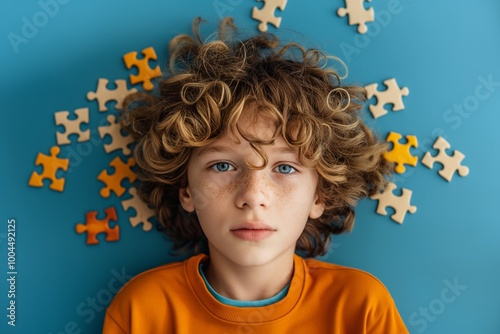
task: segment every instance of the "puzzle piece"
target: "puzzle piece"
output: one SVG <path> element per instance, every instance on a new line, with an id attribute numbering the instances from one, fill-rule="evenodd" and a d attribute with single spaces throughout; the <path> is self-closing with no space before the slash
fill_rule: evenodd
<path id="1" fill-rule="evenodd" d="M 406 87 L 399 88 L 395 78 L 390 78 L 392 79 L 385 80 L 384 83 L 387 88 L 385 91 L 377 91 L 378 84 L 376 83 L 371 84 L 364 87 L 366 90 L 368 99 L 373 98 L 371 97 L 376 96 L 377 100 L 377 104 L 373 105 L 369 105 L 369 109 L 373 117 L 378 118 L 388 113 L 384 108 L 384 105 L 389 103 L 393 105 L 392 111 L 399 111 L 404 109 L 404 104 L 402 100 L 403 96 L 409 96 L 409 89 Z"/>
<path id="2" fill-rule="evenodd" d="M 349 25 L 358 25 L 357 29 L 358 33 L 362 34 L 366 33 L 368 29 L 366 25 L 367 22 L 373 22 L 375 18 L 374 9 L 372 8 L 366 9 L 364 6 L 365 0 L 345 0 L 346 7 L 344 8 L 342 7 L 337 10 L 337 16 L 343 17 L 348 16 Z M 366 1 L 372 1 L 368 0 Z"/>
<path id="3" fill-rule="evenodd" d="M 262 32 L 266 32 L 268 29 L 268 23 L 273 24 L 277 28 L 279 28 L 282 18 L 275 16 L 275 12 L 278 8 L 283 11 L 285 8 L 288 0 L 257 0 L 259 1 L 263 1 L 265 2 L 264 6 L 260 9 L 256 7 L 253 7 L 252 14 L 252 18 L 261 22 L 258 26 L 258 29 Z"/>
<path id="4" fill-rule="evenodd" d="M 103 198 L 108 198 L 112 190 L 118 197 L 122 196 L 126 189 L 121 186 L 121 182 L 125 179 L 127 179 L 131 182 L 135 181 L 137 177 L 135 173 L 132 171 L 131 167 L 135 165 L 135 161 L 132 157 L 128 159 L 127 163 L 124 163 L 119 157 L 115 157 L 109 165 L 115 169 L 114 174 L 110 174 L 106 171 L 108 170 L 104 170 L 98 175 L 97 179 L 101 181 L 107 185 L 101 189 L 100 194 Z"/>
<path id="5" fill-rule="evenodd" d="M 402 187 L 402 194 L 399 196 L 393 194 L 393 191 L 398 187 L 393 183 L 389 181 L 384 190 L 370 197 L 371 199 L 378 200 L 378 204 L 377 208 L 376 213 L 380 215 L 387 215 L 386 207 L 391 207 L 396 211 L 392 216 L 391 214 L 391 219 L 395 221 L 400 224 L 402 224 L 406 214 L 406 212 L 414 213 L 417 211 L 417 207 L 410 204 L 412 194 L 411 190 Z"/>
<path id="6" fill-rule="evenodd" d="M 415 166 L 418 161 L 418 157 L 411 155 L 410 150 L 411 147 L 418 148 L 418 142 L 416 136 L 409 135 L 405 136 L 407 141 L 407 144 L 400 144 L 399 141 L 402 137 L 399 133 L 390 132 L 386 140 L 388 142 L 392 142 L 393 144 L 392 150 L 384 153 L 383 155 L 386 160 L 390 162 L 394 162 L 396 164 L 395 169 L 397 173 L 401 174 L 405 172 L 405 168 L 404 164 Z"/>
<path id="7" fill-rule="evenodd" d="M 150 231 L 154 225 L 148 220 L 154 217 L 154 211 L 148 207 L 146 203 L 138 196 L 136 188 L 133 187 L 129 189 L 129 194 L 133 196 L 132 198 L 122 201 L 122 205 L 124 210 L 126 211 L 131 208 L 134 208 L 136 212 L 136 215 L 129 218 L 131 224 L 134 228 L 141 223 L 143 223 L 142 229 L 145 231 Z"/>
<path id="8" fill-rule="evenodd" d="M 55 118 L 55 125 L 62 125 L 66 128 L 64 133 L 56 132 L 56 136 L 57 144 L 60 145 L 70 144 L 69 135 L 72 134 L 78 134 L 78 142 L 84 142 L 90 140 L 90 130 L 81 131 L 80 126 L 84 123 L 89 123 L 89 108 L 80 108 L 73 111 L 77 118 L 73 120 L 68 119 L 69 113 L 68 111 L 59 111 L 54 114 Z"/>
<path id="9" fill-rule="evenodd" d="M 469 174 L 469 168 L 460 164 L 465 157 L 465 155 L 460 152 L 456 150 L 453 151 L 453 155 L 451 156 L 446 153 L 446 149 L 450 149 L 450 145 L 444 138 L 439 136 L 433 145 L 433 148 L 439 151 L 439 152 L 434 158 L 428 151 L 424 156 L 421 161 L 424 165 L 431 169 L 432 169 L 434 162 L 438 162 L 442 164 L 443 168 L 438 172 L 441 177 L 450 182 L 456 170 L 460 176 L 464 177 Z"/>
<path id="10" fill-rule="evenodd" d="M 52 181 L 49 188 L 56 191 L 62 192 L 64 188 L 65 182 L 65 178 L 56 178 L 56 174 L 58 169 L 62 169 L 63 171 L 67 171 L 69 164 L 69 159 L 63 159 L 57 157 L 60 152 L 60 148 L 57 146 L 53 146 L 50 150 L 50 156 L 40 153 L 37 156 L 35 163 L 37 165 L 43 165 L 43 170 L 42 174 L 36 173 L 38 172 L 33 172 L 29 180 L 28 184 L 33 187 L 43 187 L 43 179 L 49 179 Z"/>
<path id="11" fill-rule="evenodd" d="M 112 90 L 108 89 L 107 86 L 109 81 L 101 77 L 98 81 L 97 89 L 95 92 L 91 91 L 87 93 L 87 99 L 90 101 L 97 99 L 99 106 L 99 111 L 102 112 L 107 111 L 106 103 L 110 101 L 116 101 L 115 109 L 122 110 L 122 103 L 125 97 L 130 94 L 138 91 L 134 88 L 130 89 L 127 89 L 127 84 L 126 80 L 115 80 L 116 88 Z"/>
<path id="12" fill-rule="evenodd" d="M 159 65 L 152 69 L 149 65 L 149 60 L 157 60 L 157 56 L 155 51 L 153 47 L 149 47 L 141 51 L 144 57 L 140 59 L 137 58 L 137 52 L 131 52 L 124 55 L 123 59 L 128 70 L 133 66 L 137 67 L 138 73 L 137 75 L 130 75 L 129 77 L 131 84 L 143 83 L 143 89 L 148 91 L 153 89 L 153 85 L 151 79 L 161 76 L 161 71 Z"/>
<path id="13" fill-rule="evenodd" d="M 119 227 L 117 224 L 114 228 L 110 228 L 109 223 L 110 220 L 117 221 L 117 215 L 116 211 L 114 207 L 105 209 L 106 218 L 102 220 L 97 219 L 97 211 L 91 211 L 86 213 L 86 223 L 82 224 L 80 223 L 76 225 L 76 231 L 78 234 L 87 233 L 86 244 L 92 245 L 100 243 L 96 236 L 101 233 L 107 234 L 105 240 L 109 242 L 115 241 L 119 241 Z"/>
<path id="14" fill-rule="evenodd" d="M 128 146 L 132 144 L 134 140 L 130 134 L 123 135 L 121 131 L 121 127 L 119 122 L 114 115 L 110 115 L 106 118 L 110 125 L 102 126 L 98 127 L 98 131 L 102 139 L 108 134 L 112 140 L 110 144 L 104 144 L 104 148 L 107 153 L 117 150 L 121 149 L 124 155 L 130 155 L 131 151 Z"/>

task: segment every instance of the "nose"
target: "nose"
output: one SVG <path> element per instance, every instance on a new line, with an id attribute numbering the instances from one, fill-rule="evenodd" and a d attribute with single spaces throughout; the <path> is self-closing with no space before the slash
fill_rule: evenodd
<path id="1" fill-rule="evenodd" d="M 260 208 L 264 208 L 268 207 L 270 203 L 271 185 L 268 178 L 263 170 L 249 170 L 245 173 L 244 173 L 238 181 L 237 194 L 235 199 L 237 208 L 249 208 L 253 209 Z"/>

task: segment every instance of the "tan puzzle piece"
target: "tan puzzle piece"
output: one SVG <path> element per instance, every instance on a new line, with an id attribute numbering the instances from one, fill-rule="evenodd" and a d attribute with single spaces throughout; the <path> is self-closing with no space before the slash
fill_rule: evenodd
<path id="1" fill-rule="evenodd" d="M 410 150 L 411 147 L 418 148 L 418 141 L 416 136 L 410 135 L 405 136 L 407 143 L 402 145 L 399 141 L 402 137 L 400 133 L 390 132 L 386 140 L 388 142 L 392 142 L 393 144 L 392 150 L 388 151 L 383 154 L 384 157 L 387 161 L 395 163 L 395 171 L 400 174 L 405 173 L 405 164 L 413 166 L 416 166 L 418 161 L 418 157 L 411 155 Z"/>
<path id="2" fill-rule="evenodd" d="M 103 182 L 106 186 L 101 189 L 100 194 L 103 198 L 108 198 L 113 190 L 118 197 L 122 196 L 126 189 L 120 185 L 124 179 L 128 179 L 131 183 L 135 181 L 137 177 L 135 173 L 132 171 L 131 167 L 135 165 L 135 161 L 132 157 L 128 159 L 127 163 L 124 163 L 119 157 L 115 157 L 109 165 L 115 169 L 113 174 L 109 174 L 106 169 L 101 172 L 98 176 L 97 179 Z"/>
<path id="3" fill-rule="evenodd" d="M 137 67 L 138 75 L 129 75 L 129 79 L 132 84 L 143 83 L 143 89 L 148 91 L 152 90 L 154 86 L 150 79 L 161 76 L 161 71 L 159 66 L 152 68 L 150 67 L 149 62 L 151 60 L 157 60 L 157 56 L 155 51 L 153 47 L 149 47 L 142 50 L 143 58 L 139 59 L 137 57 L 137 52 L 131 52 L 124 55 L 123 59 L 128 70 L 134 66 Z"/>
<path id="4" fill-rule="evenodd" d="M 106 118 L 110 125 L 102 126 L 98 127 L 98 131 L 102 139 L 108 134 L 111 138 L 111 144 L 104 144 L 104 149 L 107 154 L 116 150 L 122 150 L 122 153 L 127 156 L 131 154 L 131 150 L 128 146 L 132 144 L 134 140 L 130 134 L 123 135 L 121 127 L 119 122 L 114 115 L 110 115 Z"/>
<path id="5" fill-rule="evenodd" d="M 43 168 L 43 172 L 40 174 L 36 172 L 33 172 L 28 182 L 29 186 L 36 187 L 43 187 L 43 179 L 49 179 L 52 181 L 49 187 L 50 189 L 61 192 L 64 190 L 65 180 L 64 178 L 56 178 L 56 174 L 58 169 L 62 169 L 63 171 L 67 171 L 69 164 L 69 159 L 63 159 L 57 157 L 60 152 L 60 148 L 57 146 L 53 146 L 50 150 L 50 156 L 40 153 L 37 156 L 35 163 L 37 165 L 41 165 Z"/>
<path id="6" fill-rule="evenodd" d="M 89 108 L 79 108 L 74 111 L 74 113 L 78 118 L 71 120 L 68 119 L 69 115 L 69 111 L 59 111 L 54 114 L 55 120 L 55 125 L 62 125 L 66 128 L 64 133 L 56 132 L 56 136 L 57 144 L 60 145 L 70 144 L 69 135 L 72 134 L 78 134 L 78 142 L 84 142 L 90 140 L 90 130 L 81 131 L 80 126 L 84 123 L 89 124 Z"/>
<path id="7" fill-rule="evenodd" d="M 396 212 L 392 215 L 391 214 L 391 219 L 400 224 L 402 224 L 404 220 L 405 216 L 407 212 L 414 213 L 417 211 L 417 207 L 410 204 L 411 199 L 412 195 L 412 191 L 406 188 L 402 188 L 402 194 L 399 196 L 394 195 L 393 192 L 398 187 L 393 183 L 389 181 L 384 190 L 370 197 L 371 199 L 378 200 L 378 204 L 377 208 L 376 213 L 380 215 L 387 215 L 386 207 L 392 207 Z"/>
<path id="8" fill-rule="evenodd" d="M 150 231 L 154 225 L 148 220 L 154 217 L 154 211 L 150 208 L 147 205 L 138 195 L 136 187 L 132 187 L 128 191 L 132 198 L 122 201 L 122 205 L 124 210 L 126 211 L 132 208 L 136 210 L 136 215 L 129 218 L 130 223 L 134 228 L 138 225 L 142 223 L 142 229 L 145 231 Z"/>
<path id="9" fill-rule="evenodd" d="M 469 173 L 469 168 L 466 166 L 460 164 L 465 157 L 465 155 L 459 151 L 455 150 L 453 151 L 453 155 L 451 156 L 446 153 L 446 150 L 451 148 L 450 144 L 446 141 L 443 137 L 439 136 L 433 145 L 433 148 L 439 151 L 439 152 L 434 158 L 428 151 L 424 156 L 420 162 L 432 170 L 434 162 L 439 162 L 444 167 L 437 173 L 442 177 L 450 183 L 455 172 L 458 172 L 459 175 L 463 177 L 467 176 Z"/>
<path id="10" fill-rule="evenodd" d="M 256 20 L 262 22 L 258 26 L 259 31 L 264 32 L 268 31 L 268 24 L 273 24 L 277 29 L 280 26 L 282 18 L 275 16 L 275 11 L 279 8 L 282 12 L 285 8 L 288 0 L 257 0 L 259 1 L 263 1 L 265 2 L 264 6 L 260 9 L 257 7 L 253 7 L 252 14 L 252 18 Z"/>
<path id="11" fill-rule="evenodd" d="M 348 15 L 348 19 L 349 25 L 358 25 L 357 29 L 358 33 L 362 34 L 366 33 L 368 29 L 366 25 L 367 22 L 373 22 L 375 19 L 374 9 L 372 8 L 366 9 L 364 6 L 365 0 L 345 0 L 346 8 L 342 7 L 337 10 L 337 15 L 341 17 Z"/>
<path id="12" fill-rule="evenodd" d="M 87 233 L 86 243 L 89 245 L 99 244 L 99 241 L 96 236 L 101 233 L 105 233 L 106 235 L 105 240 L 109 242 L 119 240 L 119 226 L 117 225 L 110 229 L 109 222 L 110 220 L 117 221 L 117 215 L 116 211 L 114 207 L 109 208 L 105 209 L 106 217 L 101 220 L 96 218 L 97 216 L 97 211 L 86 212 L 86 224 L 80 224 L 82 223 L 77 224 L 75 228 L 77 233 L 80 234 Z"/>
<path id="13" fill-rule="evenodd" d="M 108 80 L 104 78 L 99 78 L 97 88 L 95 92 L 91 91 L 87 93 L 87 99 L 90 101 L 97 99 L 99 106 L 99 111 L 102 112 L 107 111 L 106 103 L 110 101 L 116 101 L 115 109 L 120 110 L 122 109 L 122 103 L 125 97 L 130 94 L 137 92 L 137 89 L 133 88 L 129 90 L 127 87 L 127 83 L 126 80 L 115 80 L 116 88 L 111 90 L 107 88 Z"/>
<path id="14" fill-rule="evenodd" d="M 404 104 L 402 98 L 404 96 L 409 96 L 409 89 L 406 87 L 399 88 L 395 78 L 390 78 L 392 79 L 385 80 L 384 83 L 387 88 L 385 91 L 377 91 L 378 84 L 376 83 L 371 84 L 364 87 L 367 93 L 367 98 L 369 99 L 376 96 L 378 102 L 374 105 L 369 105 L 369 109 L 373 117 L 378 118 L 388 113 L 384 108 L 384 104 L 392 104 L 393 106 L 392 111 L 399 111 L 404 109 Z"/>

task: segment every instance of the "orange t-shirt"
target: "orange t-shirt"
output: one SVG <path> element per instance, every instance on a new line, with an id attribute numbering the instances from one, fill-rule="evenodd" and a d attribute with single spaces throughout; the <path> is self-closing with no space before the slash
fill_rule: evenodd
<path id="1" fill-rule="evenodd" d="M 132 279 L 120 290 L 107 310 L 103 330 L 104 334 L 127 333 L 141 334 L 152 333 L 199 333 L 208 334 L 251 333 L 255 334 L 286 333 L 404 334 L 408 333 L 391 297 L 384 285 L 373 276 L 363 271 L 310 259 L 294 256 L 294 272 L 287 295 L 281 300 L 271 305 L 260 307 L 238 307 L 221 304 L 208 290 L 199 271 L 200 262 L 208 261 L 207 255 L 197 255 L 183 262 L 165 265 L 145 272 Z"/>

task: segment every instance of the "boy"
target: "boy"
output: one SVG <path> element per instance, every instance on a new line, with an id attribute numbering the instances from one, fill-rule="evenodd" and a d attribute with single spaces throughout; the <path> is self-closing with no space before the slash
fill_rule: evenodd
<path id="1" fill-rule="evenodd" d="M 185 261 L 155 268 L 135 277 L 118 293 L 107 311 L 103 333 L 377 333 L 408 333 L 388 292 L 377 279 L 365 272 L 297 256 L 294 251 L 301 250 L 310 258 L 327 252 L 330 235 L 350 230 L 354 221 L 354 206 L 359 199 L 375 192 L 382 186 L 390 165 L 380 157 L 386 148 L 362 122 L 357 115 L 364 96 L 362 87 L 341 86 L 339 76 L 325 65 L 329 59 L 317 50 L 306 50 L 295 44 L 280 46 L 277 38 L 271 34 L 258 36 L 242 41 L 236 39 L 234 22 L 228 18 L 222 22 L 217 40 L 203 43 L 199 33 L 200 19 L 194 22 L 195 39 L 184 35 L 175 37 L 170 44 L 170 75 L 159 84 L 159 97 L 139 93 L 129 100 L 124 122 L 126 128 L 137 140 L 136 154 L 143 198 L 154 207 L 159 221 L 178 250 L 190 250 L 197 254 Z"/>

